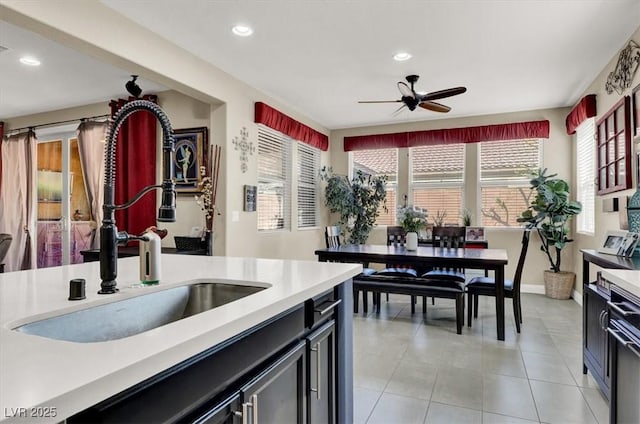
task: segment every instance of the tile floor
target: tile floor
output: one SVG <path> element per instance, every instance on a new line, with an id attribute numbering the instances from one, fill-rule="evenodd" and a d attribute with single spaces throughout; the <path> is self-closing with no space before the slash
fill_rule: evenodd
<path id="1" fill-rule="evenodd" d="M 534 294 L 523 294 L 523 322 L 521 335 L 516 333 L 510 299 L 505 300 L 506 316 L 506 340 L 502 342 L 496 340 L 494 299 L 481 296 L 479 316 L 470 328 L 465 325 L 462 335 L 456 335 L 453 300 L 437 299 L 434 307 L 429 300 L 426 317 L 419 312 L 411 316 L 408 296 L 391 295 L 389 303 L 384 300 L 380 314 L 371 311 L 365 316 L 362 311 L 354 316 L 354 423 L 375 423 L 447 423 L 608 423 L 608 405 L 591 376 L 582 374 L 582 308 L 572 300 L 555 300 Z M 417 310 L 421 311 L 420 300 Z"/>

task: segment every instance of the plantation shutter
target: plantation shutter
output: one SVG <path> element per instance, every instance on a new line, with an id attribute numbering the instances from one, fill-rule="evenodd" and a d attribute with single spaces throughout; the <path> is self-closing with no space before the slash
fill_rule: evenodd
<path id="1" fill-rule="evenodd" d="M 516 220 L 529 205 L 531 192 L 529 186 L 532 172 L 541 167 L 541 139 L 527 139 L 525 140 L 499 141 L 489 141 L 480 143 L 480 173 L 482 226 L 522 226 Z"/>
<path id="2" fill-rule="evenodd" d="M 318 174 L 320 166 L 320 150 L 309 145 L 297 142 L 297 174 L 297 197 L 298 203 L 297 207 L 298 217 L 298 228 L 318 227 L 319 223 Z"/>
<path id="3" fill-rule="evenodd" d="M 445 211 L 446 215 L 444 222 L 458 224 L 462 209 L 465 150 L 464 144 L 437 145 L 425 146 L 411 148 L 411 188 L 413 204 L 427 210 L 429 216 L 428 220 L 432 223 L 438 212 Z"/>
<path id="4" fill-rule="evenodd" d="M 367 150 L 355 151 L 352 153 L 354 174 L 358 169 L 367 175 L 378 176 L 386 175 L 388 178 L 386 185 L 386 204 L 387 212 L 384 211 L 384 207 L 382 204 L 379 209 L 379 215 L 376 221 L 376 225 L 396 225 L 396 209 L 398 165 L 398 149 L 394 148 L 389 149 Z"/>
<path id="5" fill-rule="evenodd" d="M 258 197 L 257 201 L 258 223 L 258 230 L 290 230 L 291 200 L 290 178 L 291 160 L 291 141 L 282 134 L 259 124 L 258 129 Z"/>
<path id="6" fill-rule="evenodd" d="M 590 118 L 583 121 L 576 129 L 577 141 L 577 177 L 576 198 L 582 205 L 582 211 L 577 217 L 577 231 L 581 233 L 594 234 L 595 230 L 595 156 L 595 118 Z"/>

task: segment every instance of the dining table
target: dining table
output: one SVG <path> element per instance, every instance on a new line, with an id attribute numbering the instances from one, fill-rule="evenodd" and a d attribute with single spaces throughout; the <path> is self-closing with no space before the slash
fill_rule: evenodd
<path id="1" fill-rule="evenodd" d="M 315 251 L 319 261 L 324 262 L 379 263 L 399 263 L 416 266 L 418 268 L 440 267 L 470 269 L 479 269 L 487 271 L 494 271 L 496 290 L 495 306 L 496 310 L 497 340 L 505 341 L 504 277 L 508 258 L 506 249 L 449 248 L 428 246 L 418 246 L 417 250 L 408 250 L 402 245 L 371 245 L 367 244 L 355 245 L 347 244 L 334 247 L 319 249 Z"/>

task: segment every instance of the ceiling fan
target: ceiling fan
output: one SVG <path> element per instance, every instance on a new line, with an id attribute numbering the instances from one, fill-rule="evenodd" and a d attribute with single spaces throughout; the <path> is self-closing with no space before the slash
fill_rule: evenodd
<path id="1" fill-rule="evenodd" d="M 403 104 L 396 112 L 405 107 L 412 111 L 418 107 L 437 112 L 445 113 L 451 111 L 450 107 L 433 101 L 461 94 L 466 92 L 466 87 L 456 87 L 428 93 L 424 94 L 418 93 L 414 90 L 414 85 L 419 79 L 419 75 L 409 75 L 405 78 L 411 86 L 409 87 L 406 83 L 402 82 L 397 83 L 398 88 L 402 96 L 400 100 L 378 101 L 360 101 L 357 103 L 395 103 L 402 102 Z"/>

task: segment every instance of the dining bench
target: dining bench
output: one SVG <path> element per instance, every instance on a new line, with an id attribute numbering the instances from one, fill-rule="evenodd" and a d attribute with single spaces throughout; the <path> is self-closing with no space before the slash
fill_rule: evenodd
<path id="1" fill-rule="evenodd" d="M 456 326 L 457 334 L 461 334 L 464 323 L 464 283 L 455 282 L 453 281 L 445 282 L 440 279 L 434 279 L 427 277 L 413 277 L 405 275 L 373 274 L 371 275 L 360 275 L 356 277 L 359 289 L 368 292 L 372 292 L 377 299 L 376 306 L 376 312 L 380 312 L 380 293 L 388 293 L 405 295 L 409 295 L 413 298 L 418 296 L 454 299 L 456 311 Z M 411 302 L 411 312 L 415 314 L 415 304 L 413 300 Z"/>

